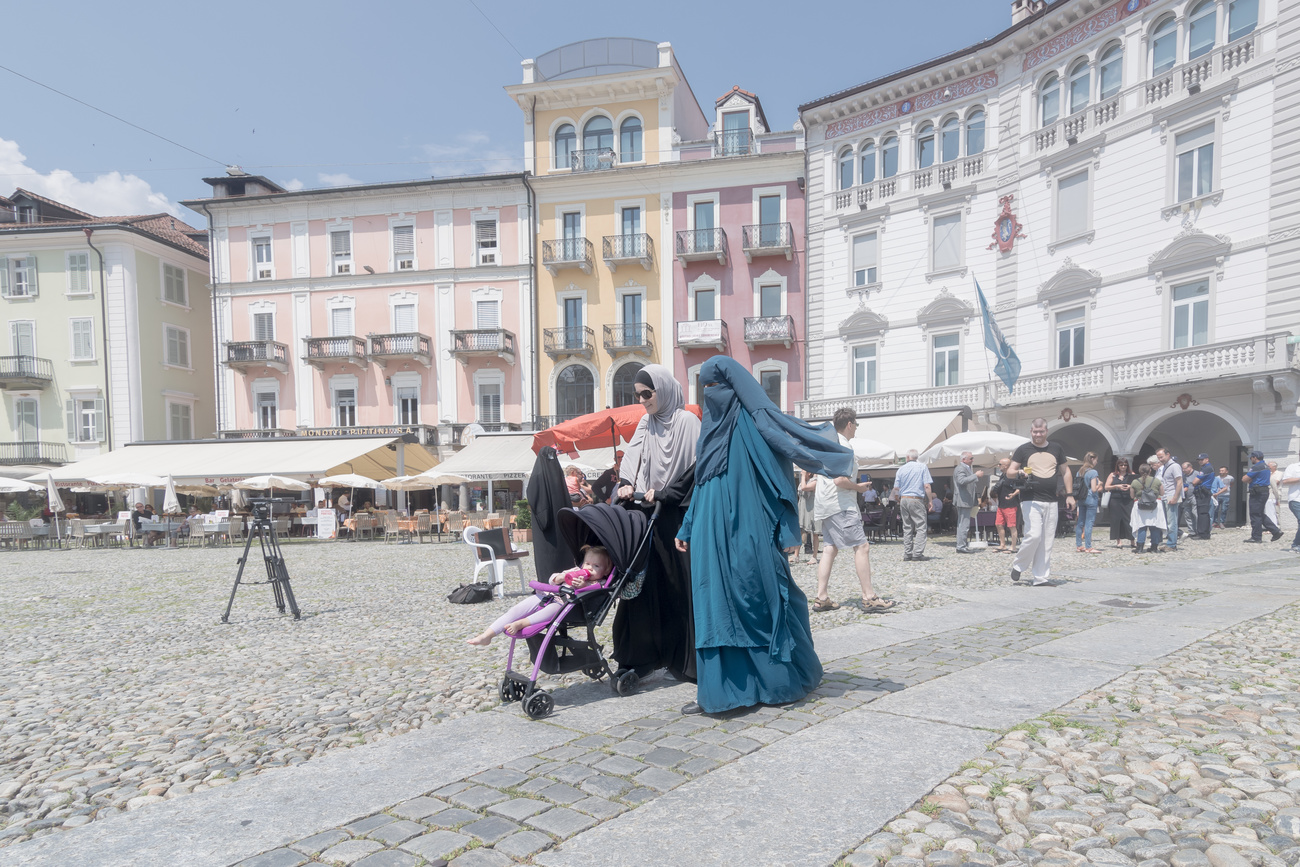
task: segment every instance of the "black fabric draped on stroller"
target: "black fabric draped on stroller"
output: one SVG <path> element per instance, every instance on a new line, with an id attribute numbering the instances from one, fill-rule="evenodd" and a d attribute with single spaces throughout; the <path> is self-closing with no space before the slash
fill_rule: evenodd
<path id="1" fill-rule="evenodd" d="M 585 545 L 599 545 L 607 549 L 615 567 L 601 584 L 577 589 L 536 581 L 529 584 L 543 598 L 538 607 L 557 600 L 562 606 L 553 620 L 528 626 L 510 639 L 507 667 L 498 692 L 503 702 L 521 701 L 526 716 L 538 720 L 554 710 L 554 698 L 536 685 L 540 674 L 564 674 L 580 670 L 595 681 L 609 674 L 613 688 L 621 695 L 628 695 L 635 686 L 629 679 L 617 679 L 595 637 L 595 630 L 602 624 L 620 595 L 632 592 L 643 578 L 653 526 L 660 508 L 657 504 L 649 520 L 641 510 L 629 510 L 606 504 L 596 504 L 577 509 L 561 509 L 558 517 L 560 536 L 576 558 Z M 517 642 L 522 637 L 528 645 L 532 667 L 530 675 L 512 669 Z"/>

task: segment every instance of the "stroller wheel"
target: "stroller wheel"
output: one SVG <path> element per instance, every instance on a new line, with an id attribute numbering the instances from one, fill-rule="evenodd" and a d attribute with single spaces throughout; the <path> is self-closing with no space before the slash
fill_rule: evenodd
<path id="1" fill-rule="evenodd" d="M 616 693 L 621 696 L 628 696 L 634 692 L 639 682 L 640 678 L 638 674 L 633 670 L 629 669 L 618 674 L 612 684 Z"/>
<path id="2" fill-rule="evenodd" d="M 532 719 L 540 719 L 549 715 L 554 709 L 554 699 L 548 692 L 538 691 L 528 698 L 524 705 L 525 714 Z"/>
<path id="3" fill-rule="evenodd" d="M 601 666 L 591 665 L 583 668 L 583 673 L 593 680 L 599 680 L 605 675 L 605 669 Z"/>
<path id="4" fill-rule="evenodd" d="M 499 697 L 503 703 L 509 703 L 520 700 L 523 696 L 524 692 L 524 688 L 522 684 L 506 676 L 502 681 L 499 688 Z"/>

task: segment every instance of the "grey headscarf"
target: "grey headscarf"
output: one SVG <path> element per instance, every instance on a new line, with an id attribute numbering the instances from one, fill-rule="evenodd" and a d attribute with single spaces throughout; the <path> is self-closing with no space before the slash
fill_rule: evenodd
<path id="1" fill-rule="evenodd" d="M 675 480 L 695 462 L 701 423 L 695 415 L 685 410 L 682 389 L 668 368 L 652 363 L 636 374 L 639 381 L 650 380 L 657 399 L 657 413 L 642 418 L 625 452 L 621 468 L 622 477 L 631 482 L 637 491 L 660 490 Z"/>

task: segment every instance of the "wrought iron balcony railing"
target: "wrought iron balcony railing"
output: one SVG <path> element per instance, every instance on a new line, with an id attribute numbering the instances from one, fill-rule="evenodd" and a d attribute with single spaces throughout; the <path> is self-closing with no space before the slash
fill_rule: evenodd
<path id="1" fill-rule="evenodd" d="M 728 341 L 728 327 L 725 321 L 718 319 L 707 320 L 677 321 L 677 346 L 684 351 L 699 348 L 711 348 L 721 351 L 725 349 Z"/>
<path id="2" fill-rule="evenodd" d="M 721 265 L 726 263 L 727 236 L 722 228 L 704 228 L 706 229 L 680 230 L 676 232 L 676 256 L 684 266 L 687 262 L 711 259 L 716 259 Z"/>
<path id="3" fill-rule="evenodd" d="M 575 150 L 571 155 L 570 167 L 573 172 L 586 172 L 613 169 L 618 163 L 618 159 L 612 148 L 596 148 L 592 149 Z"/>
<path id="4" fill-rule="evenodd" d="M 53 442 L 0 442 L 0 465 L 43 464 L 62 464 L 67 462 L 67 448 L 65 444 Z"/>
<path id="5" fill-rule="evenodd" d="M 247 341 L 229 342 L 225 344 L 226 352 L 225 364 L 233 369 L 241 370 L 270 367 L 286 372 L 289 365 L 289 349 L 287 345 L 273 340 L 264 340 L 260 341 Z"/>
<path id="6" fill-rule="evenodd" d="M 756 345 L 782 343 L 788 349 L 795 340 L 794 319 L 789 315 L 760 317 L 747 317 L 744 321 L 744 340 L 751 349 Z"/>
<path id="7" fill-rule="evenodd" d="M 792 225 L 786 221 L 782 223 L 768 223 L 742 226 L 742 245 L 747 261 L 751 263 L 754 256 L 775 255 L 784 255 L 787 260 L 792 259 L 794 242 Z"/>
<path id="8" fill-rule="evenodd" d="M 53 382 L 53 367 L 50 360 L 33 356 L 17 355 L 0 357 L 0 388 L 13 389 L 43 388 Z"/>
<path id="9" fill-rule="evenodd" d="M 653 268 L 653 240 L 647 233 L 604 236 L 602 244 L 603 259 L 611 271 L 616 271 L 618 264 L 639 262 L 646 271 Z"/>
<path id="10" fill-rule="evenodd" d="M 312 338 L 304 338 L 307 353 L 305 359 L 307 363 L 322 369 L 327 363 L 348 363 L 363 368 L 368 366 L 365 340 L 358 336 L 343 336 Z"/>
<path id="11" fill-rule="evenodd" d="M 379 363 L 384 368 L 389 359 L 415 359 L 427 367 L 432 364 L 431 341 L 429 337 L 417 332 L 387 334 L 369 334 L 370 356 Z"/>
<path id="12" fill-rule="evenodd" d="M 453 342 L 452 353 L 465 362 L 470 358 L 478 356 L 492 356 L 501 357 L 513 365 L 516 355 L 516 342 L 514 334 L 504 329 L 472 329 L 451 331 Z"/>
<path id="13" fill-rule="evenodd" d="M 591 274 L 594 255 L 594 245 L 585 238 L 566 238 L 542 242 L 542 263 L 553 275 L 565 268 L 579 268 L 586 273 Z"/>
<path id="14" fill-rule="evenodd" d="M 576 355 L 591 356 L 594 351 L 594 332 L 592 328 L 583 326 L 544 328 L 544 352 L 553 357 Z"/>
<path id="15" fill-rule="evenodd" d="M 732 130 L 724 130 L 716 133 L 716 152 L 718 156 L 741 156 L 756 153 L 755 140 L 752 131 L 748 129 L 736 129 Z"/>
<path id="16" fill-rule="evenodd" d="M 652 326 L 647 323 L 625 323 L 627 324 L 603 325 L 603 338 L 604 348 L 612 355 L 627 353 L 636 353 L 652 355 L 654 350 L 654 334 Z"/>

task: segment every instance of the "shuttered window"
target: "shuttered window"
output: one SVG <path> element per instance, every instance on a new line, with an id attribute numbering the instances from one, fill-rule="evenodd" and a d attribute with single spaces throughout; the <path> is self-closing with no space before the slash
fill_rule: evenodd
<path id="1" fill-rule="evenodd" d="M 192 440 L 192 409 L 188 404 L 174 403 L 169 403 L 169 440 Z"/>
<path id="2" fill-rule="evenodd" d="M 330 309 L 330 320 L 331 336 L 351 336 L 353 332 L 353 308 L 341 307 Z"/>
<path id="3" fill-rule="evenodd" d="M 415 266 L 414 247 L 414 227 L 411 225 L 393 226 L 392 234 L 394 270 L 413 270 Z"/>
<path id="4" fill-rule="evenodd" d="M 394 333 L 412 333 L 417 331 L 416 308 L 415 304 L 397 304 L 393 308 Z"/>
<path id="5" fill-rule="evenodd" d="M 82 294 L 90 292 L 89 271 L 89 257 L 87 253 L 69 253 L 67 259 L 67 293 L 72 294 Z"/>
<path id="6" fill-rule="evenodd" d="M 270 236 L 263 236 L 252 239 L 254 251 L 255 267 L 255 279 L 274 279 L 272 242 Z"/>
<path id="7" fill-rule="evenodd" d="M 93 328 L 93 319 L 87 318 L 70 319 L 71 329 L 72 360 L 77 361 L 93 360 L 95 356 Z"/>
<path id="8" fill-rule="evenodd" d="M 190 360 L 188 340 L 189 336 L 185 330 L 174 326 L 165 326 L 165 357 L 167 365 L 186 368 L 190 367 Z"/>
<path id="9" fill-rule="evenodd" d="M 878 282 L 877 269 L 877 234 L 874 232 L 853 237 L 853 286 L 867 286 Z"/>
<path id="10" fill-rule="evenodd" d="M 37 268 L 37 260 L 34 254 L 29 253 L 22 256 L 5 258 L 0 257 L 0 297 L 35 297 L 38 293 Z"/>
<path id="11" fill-rule="evenodd" d="M 501 384 L 480 384 L 478 388 L 478 423 L 486 425 L 499 425 L 501 421 Z"/>
<path id="12" fill-rule="evenodd" d="M 351 242 L 351 233 L 349 229 L 330 231 L 330 247 L 334 274 L 348 274 L 352 273 L 351 262 L 352 251 Z"/>
<path id="13" fill-rule="evenodd" d="M 497 232 L 497 222 L 493 220 L 476 220 L 475 225 L 475 241 L 478 260 L 478 265 L 498 264 L 497 249 L 498 245 Z"/>
<path id="14" fill-rule="evenodd" d="M 270 312 L 253 313 L 253 336 L 255 341 L 273 341 L 275 337 L 274 313 Z"/>
<path id="15" fill-rule="evenodd" d="M 183 269 L 169 264 L 163 264 L 163 294 L 164 300 L 182 306 L 188 306 L 185 282 L 185 274 Z"/>
<path id="16" fill-rule="evenodd" d="M 476 328 L 481 329 L 500 329 L 499 302 L 494 300 L 481 300 L 476 302 Z"/>
<path id="17" fill-rule="evenodd" d="M 105 400 L 101 397 L 93 398 L 69 398 L 65 404 L 68 441 L 85 443 L 105 441 Z"/>

